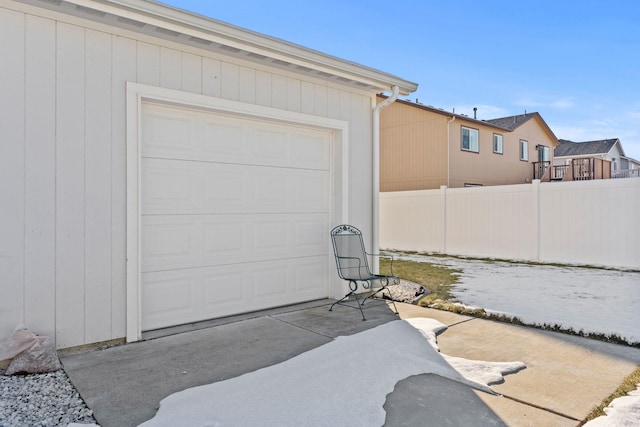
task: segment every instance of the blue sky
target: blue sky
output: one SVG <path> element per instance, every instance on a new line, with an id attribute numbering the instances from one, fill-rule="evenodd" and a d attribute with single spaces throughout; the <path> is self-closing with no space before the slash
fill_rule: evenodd
<path id="1" fill-rule="evenodd" d="M 472 107 L 478 107 L 478 119 L 488 119 L 535 111 L 539 112 L 558 138 L 582 141 L 619 137 L 627 156 L 640 160 L 640 4 L 637 0 L 583 1 L 539 0 L 535 2 L 463 0 L 453 1 L 413 0 L 382 1 L 378 0 L 326 1 L 165 0 L 164 3 L 387 72 L 419 84 L 418 91 L 407 98 L 429 105 L 472 116 Z"/>

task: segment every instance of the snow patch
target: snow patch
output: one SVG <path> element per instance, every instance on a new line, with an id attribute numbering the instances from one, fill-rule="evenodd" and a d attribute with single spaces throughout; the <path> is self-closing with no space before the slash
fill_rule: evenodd
<path id="1" fill-rule="evenodd" d="M 586 427 L 631 427 L 640 425 L 640 384 L 638 384 L 637 389 L 631 392 L 627 395 L 613 400 L 609 406 L 604 408 L 605 416 L 599 417 L 583 425 Z"/>
<path id="2" fill-rule="evenodd" d="M 526 366 L 519 362 L 500 363 L 473 361 L 445 356 L 439 353 L 436 336 L 447 327 L 434 319 L 418 318 L 394 321 L 354 335 L 340 337 L 329 343 L 281 363 L 228 380 L 189 389 L 171 395 L 161 401 L 159 410 L 154 418 L 141 426 L 192 425 L 212 426 L 233 425 L 267 425 L 290 426 L 315 425 L 320 419 L 324 425 L 374 426 L 384 424 L 385 414 L 383 407 L 387 395 L 393 391 L 396 383 L 410 376 L 431 373 L 495 394 L 489 385 L 503 380 L 501 375 L 521 370 Z"/>
<path id="3" fill-rule="evenodd" d="M 487 313 L 515 317 L 530 325 L 556 325 L 579 332 L 608 335 L 616 335 L 630 343 L 640 342 L 640 309 L 640 272 L 634 271 L 598 269 L 568 266 L 559 266 L 452 258 L 435 257 L 426 255 L 405 255 L 400 253 L 393 255 L 398 259 L 430 263 L 460 270 L 459 281 L 452 289 L 452 296 L 464 306 L 483 308 Z"/>

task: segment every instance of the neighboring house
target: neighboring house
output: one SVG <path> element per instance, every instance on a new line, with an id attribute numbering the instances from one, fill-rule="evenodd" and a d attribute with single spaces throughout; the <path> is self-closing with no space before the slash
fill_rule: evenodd
<path id="1" fill-rule="evenodd" d="M 409 101 L 397 101 L 382 111 L 381 118 L 380 186 L 382 192 L 431 189 L 447 186 L 451 188 L 471 186 L 488 186 L 526 183 L 536 179 L 549 180 L 549 167 L 553 158 L 553 151 L 558 143 L 555 136 L 538 112 L 489 120 L 478 120 Z M 380 102 L 385 96 L 378 96 Z"/>
<path id="2" fill-rule="evenodd" d="M 0 50 L 3 62 L 0 84 L 0 194 L 3 206 L 0 212 L 0 338 L 9 336 L 16 324 L 24 323 L 37 333 L 54 337 L 58 349 L 114 340 L 140 340 L 143 331 L 304 301 L 341 295 L 345 286 L 337 277 L 329 236 L 332 226 L 348 221 L 362 229 L 369 248 L 376 241 L 377 169 L 371 165 L 376 149 L 376 93 L 393 90 L 407 96 L 418 86 L 394 76 L 293 44 L 145 0 L 94 0 L 18 1 L 0 0 Z"/>
<path id="3" fill-rule="evenodd" d="M 612 178 L 623 178 L 640 177 L 640 161 L 630 157 L 622 156 L 620 158 L 620 169 L 616 170 L 612 172 Z"/>
<path id="4" fill-rule="evenodd" d="M 577 180 L 600 179 L 627 177 L 638 177 L 640 170 L 640 162 L 634 159 L 626 157 L 621 143 L 618 138 L 580 142 L 559 139 L 560 144 L 555 150 L 553 173 L 555 179 L 570 180 Z"/>

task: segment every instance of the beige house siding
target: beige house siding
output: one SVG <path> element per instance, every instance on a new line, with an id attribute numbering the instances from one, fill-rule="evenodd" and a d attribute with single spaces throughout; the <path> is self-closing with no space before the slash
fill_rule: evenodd
<path id="1" fill-rule="evenodd" d="M 436 188 L 446 184 L 447 168 L 447 116 L 435 114 L 425 114 L 420 110 L 405 104 L 397 102 L 381 111 L 380 157 L 381 179 L 381 191 L 397 191 Z"/>
<path id="2" fill-rule="evenodd" d="M 474 122 L 457 119 L 451 123 L 450 140 L 450 172 L 449 183 L 442 184 L 453 188 L 462 187 L 466 185 L 496 185 L 509 183 L 514 178 L 510 178 L 514 173 L 523 174 L 522 166 L 512 160 L 517 159 L 518 151 L 517 141 L 515 147 L 507 141 L 507 131 Z M 466 151 L 461 148 L 461 139 L 462 127 L 477 129 L 479 134 L 478 152 Z M 493 133 L 503 135 L 503 154 L 493 153 Z"/>
<path id="3" fill-rule="evenodd" d="M 463 187 L 467 184 L 479 184 L 484 186 L 518 184 L 531 182 L 533 175 L 533 163 L 538 161 L 537 145 L 549 146 L 549 154 L 552 161 L 554 143 L 549 137 L 536 119 L 531 119 L 512 132 L 485 125 L 479 125 L 475 122 L 457 120 L 453 122 L 459 124 L 451 132 L 451 174 L 448 186 L 452 188 Z M 461 150 L 461 126 L 479 129 L 479 153 Z M 493 152 L 493 134 L 499 134 L 503 136 L 503 154 L 497 154 Z M 527 141 L 528 149 L 528 161 L 520 160 L 520 140 Z"/>
<path id="4" fill-rule="evenodd" d="M 553 161 L 553 150 L 558 142 L 544 122 L 536 115 L 512 131 L 477 120 L 405 101 L 397 101 L 384 109 L 381 115 L 381 153 L 380 188 L 382 192 L 434 189 L 444 185 L 453 188 L 475 185 L 489 186 L 527 183 L 533 180 L 533 163 L 538 161 L 537 145 L 549 146 L 549 160 Z M 463 127 L 478 130 L 478 151 L 462 150 L 462 131 Z M 503 153 L 495 153 L 493 149 L 493 134 L 503 135 Z M 528 141 L 528 161 L 520 160 L 520 140 Z"/>

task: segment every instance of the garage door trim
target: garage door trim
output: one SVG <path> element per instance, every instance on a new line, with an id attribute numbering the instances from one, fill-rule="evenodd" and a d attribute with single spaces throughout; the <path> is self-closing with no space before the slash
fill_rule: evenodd
<path id="1" fill-rule="evenodd" d="M 316 116 L 262 106 L 151 86 L 128 82 L 126 88 L 126 111 L 127 127 L 126 132 L 127 160 L 127 228 L 126 311 L 126 342 L 140 341 L 142 334 L 141 269 L 141 156 L 142 103 L 147 102 L 196 109 L 243 118 L 264 120 L 331 131 L 333 136 L 331 159 L 332 180 L 332 192 L 331 211 L 332 221 L 338 223 L 346 221 L 348 202 L 347 186 L 348 142 L 348 122 L 340 120 Z M 331 283 L 331 289 L 339 289 L 339 283 Z"/>

